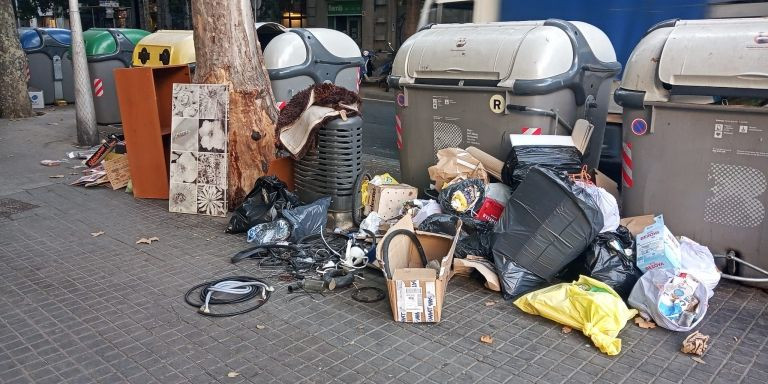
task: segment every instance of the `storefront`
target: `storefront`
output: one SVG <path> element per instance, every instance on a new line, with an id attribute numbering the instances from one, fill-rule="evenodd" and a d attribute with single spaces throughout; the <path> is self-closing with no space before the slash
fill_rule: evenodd
<path id="1" fill-rule="evenodd" d="M 362 44 L 361 34 L 362 12 L 362 7 L 361 0 L 330 0 L 327 2 L 328 28 L 334 29 L 343 32 L 352 38 L 358 45 Z"/>

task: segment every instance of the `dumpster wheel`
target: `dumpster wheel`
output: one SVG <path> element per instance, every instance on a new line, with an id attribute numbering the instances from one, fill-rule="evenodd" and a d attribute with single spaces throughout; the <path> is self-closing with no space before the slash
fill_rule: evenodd
<path id="1" fill-rule="evenodd" d="M 370 181 L 372 178 L 371 174 L 364 169 L 357 177 L 354 187 L 354 193 L 352 211 L 352 219 L 355 226 L 359 227 L 359 226 L 363 219 L 363 215 L 364 207 L 362 200 L 362 186 L 365 181 Z"/>
<path id="2" fill-rule="evenodd" d="M 727 279 L 741 282 L 754 283 L 768 283 L 768 271 L 739 258 L 734 250 L 728 250 L 725 255 L 714 255 L 715 258 L 724 258 L 726 261 L 726 266 L 723 272 L 721 272 L 721 277 Z M 766 277 L 759 278 L 755 278 L 736 276 L 738 264 L 741 264 L 760 273 Z"/>

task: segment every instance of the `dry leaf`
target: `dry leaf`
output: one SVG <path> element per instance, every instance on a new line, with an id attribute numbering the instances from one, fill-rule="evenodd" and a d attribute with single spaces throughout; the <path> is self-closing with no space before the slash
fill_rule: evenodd
<path id="1" fill-rule="evenodd" d="M 159 238 L 157 237 L 151 237 L 148 239 L 150 242 L 151 243 L 157 241 L 159 241 Z"/>
<path id="2" fill-rule="evenodd" d="M 489 301 L 485 302 L 485 304 L 486 307 L 495 305 L 497 303 L 494 301 Z"/>
<path id="3" fill-rule="evenodd" d="M 135 244 L 152 244 L 152 242 L 159 241 L 159 238 L 155 237 L 152 237 L 148 238 L 141 238 L 135 242 L 137 243 Z"/>
<path id="4" fill-rule="evenodd" d="M 233 378 L 239 376 L 240 374 L 238 372 L 232 371 L 227 374 L 227 375 L 229 378 Z"/>
<path id="5" fill-rule="evenodd" d="M 266 326 L 261 324 L 257 324 L 256 327 L 257 329 L 262 330 L 260 329 L 265 329 L 266 327 Z"/>
<path id="6" fill-rule="evenodd" d="M 58 175 L 50 175 L 49 178 L 56 179 L 60 178 L 64 178 L 64 175 L 60 175 L 62 174 Z"/>
<path id="7" fill-rule="evenodd" d="M 97 237 L 104 234 L 106 232 L 102 231 L 98 231 L 98 232 L 91 233 L 92 238 L 93 237 Z"/>
<path id="8" fill-rule="evenodd" d="M 647 321 L 641 317 L 639 316 L 634 319 L 635 324 L 637 324 L 640 328 L 647 329 L 651 329 L 656 328 L 656 324 L 652 321 Z"/>
<path id="9" fill-rule="evenodd" d="M 691 357 L 692 360 L 698 363 L 703 364 L 707 364 L 704 360 L 698 357 L 694 356 L 695 357 Z"/>
<path id="10" fill-rule="evenodd" d="M 738 338 L 735 336 L 733 336 L 734 341 L 738 341 Z"/>
<path id="11" fill-rule="evenodd" d="M 493 338 L 489 335 L 484 335 L 480 337 L 480 341 L 483 343 L 488 344 L 492 344 L 493 342 Z"/>
<path id="12" fill-rule="evenodd" d="M 563 326 L 561 332 L 564 334 L 568 334 L 572 332 L 572 328 L 568 326 Z"/>
<path id="13" fill-rule="evenodd" d="M 689 354 L 694 354 L 700 356 L 704 354 L 708 348 L 708 342 L 710 337 L 706 335 L 702 334 L 698 331 L 694 332 L 686 337 L 682 344 L 681 352 Z"/>

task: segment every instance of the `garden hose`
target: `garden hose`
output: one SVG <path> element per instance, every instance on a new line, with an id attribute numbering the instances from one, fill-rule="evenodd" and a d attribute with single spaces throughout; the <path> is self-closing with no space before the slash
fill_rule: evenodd
<path id="1" fill-rule="evenodd" d="M 247 276 L 232 276 L 209 282 L 199 284 L 189 289 L 184 296 L 185 302 L 191 306 L 198 308 L 198 312 L 202 315 L 212 317 L 228 317 L 250 312 L 260 307 L 268 301 L 274 289 L 266 280 Z M 258 298 L 258 303 L 240 310 L 217 313 L 211 312 L 211 306 L 230 305 L 241 304 L 252 300 Z M 192 295 L 196 290 L 200 290 L 199 297 L 199 302 L 192 301 Z M 217 297 L 217 294 L 225 294 L 230 297 Z"/>
<path id="2" fill-rule="evenodd" d="M 382 261 L 384 264 L 384 269 L 387 278 L 392 278 L 392 272 L 390 268 L 389 257 L 389 246 L 392 239 L 399 235 L 403 235 L 409 238 L 416 248 L 422 262 L 422 266 L 426 266 L 428 263 L 425 252 L 418 238 L 414 232 L 406 229 L 398 229 L 390 232 L 385 236 L 381 243 L 382 249 Z"/>

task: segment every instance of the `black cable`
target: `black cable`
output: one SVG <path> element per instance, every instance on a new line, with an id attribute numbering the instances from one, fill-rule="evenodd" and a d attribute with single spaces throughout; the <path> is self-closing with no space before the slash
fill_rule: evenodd
<path id="1" fill-rule="evenodd" d="M 416 247 L 416 248 L 424 267 L 428 263 L 425 252 L 418 238 L 414 232 L 406 229 L 398 229 L 388 233 L 382 241 L 382 259 L 387 277 L 391 279 L 393 275 L 390 268 L 389 257 L 389 246 L 392 239 L 399 235 L 404 235 L 408 237 Z"/>
<path id="2" fill-rule="evenodd" d="M 253 285 L 251 289 L 243 294 L 234 294 L 228 293 L 234 297 L 224 298 L 215 297 L 216 292 L 213 292 L 208 302 L 208 306 L 231 305 L 243 303 L 253 300 L 255 298 L 259 299 L 258 303 L 245 309 L 229 312 L 217 313 L 205 312 L 201 310 L 197 311 L 202 315 L 212 317 L 228 317 L 247 313 L 257 309 L 266 303 L 271 296 L 272 291 L 257 285 Z M 185 294 L 184 299 L 187 304 L 199 309 L 205 305 L 206 298 L 212 287 L 217 284 L 228 281 L 243 282 L 257 282 L 269 287 L 272 287 L 267 280 L 248 276 L 232 276 L 219 279 L 214 281 L 201 283 L 189 289 Z M 192 301 L 192 294 L 199 289 L 200 291 L 199 298 L 200 302 L 196 303 Z"/>
<path id="3" fill-rule="evenodd" d="M 231 261 L 233 264 L 248 258 L 259 258 L 263 253 L 268 252 L 275 249 L 282 249 L 297 252 L 302 255 L 304 252 L 303 248 L 296 245 L 290 244 L 265 244 L 258 246 L 249 248 L 241 251 L 232 256 Z"/>
<path id="4" fill-rule="evenodd" d="M 377 302 L 383 300 L 386 296 L 383 290 L 379 288 L 375 287 L 362 287 L 358 288 L 352 292 L 351 296 L 353 300 L 364 303 L 370 303 Z M 371 298 L 366 297 L 366 292 L 373 292 L 377 294 Z"/>

